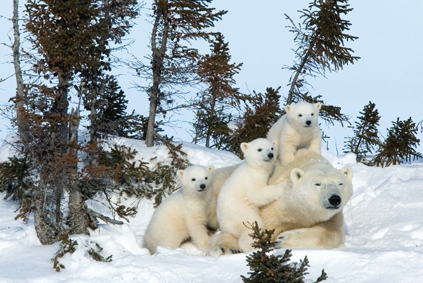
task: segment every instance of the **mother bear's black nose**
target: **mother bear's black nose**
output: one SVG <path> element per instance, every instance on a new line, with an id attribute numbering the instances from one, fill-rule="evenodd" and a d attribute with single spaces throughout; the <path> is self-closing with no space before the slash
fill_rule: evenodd
<path id="1" fill-rule="evenodd" d="M 336 207 L 340 205 L 341 201 L 341 197 L 337 195 L 332 195 L 329 199 L 329 203 L 334 206 L 336 206 Z"/>
<path id="2" fill-rule="evenodd" d="M 274 156 L 274 154 L 273 153 L 269 153 L 268 156 L 271 160 Z"/>

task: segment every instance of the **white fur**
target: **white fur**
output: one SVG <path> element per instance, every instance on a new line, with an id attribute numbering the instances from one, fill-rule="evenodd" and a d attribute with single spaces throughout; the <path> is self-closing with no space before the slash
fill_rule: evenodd
<path id="1" fill-rule="evenodd" d="M 291 248 L 330 248 L 339 247 L 343 242 L 344 235 L 342 210 L 351 197 L 353 191 L 352 184 L 352 170 L 348 165 L 339 170 L 335 168 L 320 155 L 306 149 L 303 149 L 297 152 L 295 161 L 286 166 L 277 167 L 269 180 L 269 184 L 276 184 L 284 181 L 289 183 L 283 190 L 282 196 L 276 201 L 263 208 L 261 214 L 267 230 L 275 229 L 274 237 L 279 236 L 280 246 Z"/>
<path id="2" fill-rule="evenodd" d="M 183 170 L 178 170 L 177 175 L 182 188 L 165 199 L 156 209 L 145 233 L 143 246 L 147 248 L 151 254 L 155 253 L 157 246 L 173 248 L 179 248 L 183 242 L 191 238 L 192 241 L 199 250 L 206 250 L 210 245 L 210 239 L 206 225 L 207 220 L 209 193 L 209 183 L 213 170 L 213 166 L 205 167 L 197 165 L 193 165 Z"/>
<path id="3" fill-rule="evenodd" d="M 294 161 L 285 166 L 280 165 L 276 163 L 268 184 L 280 184 L 282 193 L 279 199 L 259 208 L 260 216 L 264 224 L 264 229 L 274 230 L 271 241 L 278 241 L 277 247 L 296 248 L 321 248 L 328 249 L 340 247 L 344 240 L 344 234 L 343 209 L 353 193 L 352 178 L 352 169 L 346 166 L 339 170 L 335 168 L 324 158 L 319 154 L 308 149 L 301 149 L 296 152 Z M 213 236 L 211 254 L 218 255 L 229 253 L 238 252 L 240 248 L 237 238 L 229 233 L 222 232 Z M 213 179 L 213 186 L 217 187 L 230 177 L 236 167 L 222 168 L 218 179 Z M 335 195 L 339 196 L 339 205 L 333 199 L 331 204 L 330 198 Z"/>
<path id="4" fill-rule="evenodd" d="M 267 138 L 270 140 L 276 140 L 278 144 L 277 154 L 279 162 L 284 166 L 294 160 L 296 151 L 301 148 L 308 148 L 320 154 L 321 152 L 321 137 L 320 128 L 318 122 L 318 117 L 321 107 L 321 103 L 315 103 L 299 102 L 295 104 L 286 106 L 285 109 L 286 115 L 282 116 L 271 128 L 268 133 Z"/>
<path id="5" fill-rule="evenodd" d="M 217 217 L 222 233 L 229 233 L 235 237 L 241 250 L 247 252 L 253 250 L 252 246 L 253 240 L 249 235 L 252 231 L 245 226 L 257 220 L 259 227 L 263 227 L 263 222 L 259 214 L 259 208 L 277 199 L 282 193 L 280 185 L 267 186 L 268 179 L 272 171 L 275 158 L 273 152 L 275 144 L 266 139 L 261 138 L 248 143 L 242 143 L 241 148 L 244 155 L 245 159 L 235 170 L 222 186 L 217 201 Z"/>

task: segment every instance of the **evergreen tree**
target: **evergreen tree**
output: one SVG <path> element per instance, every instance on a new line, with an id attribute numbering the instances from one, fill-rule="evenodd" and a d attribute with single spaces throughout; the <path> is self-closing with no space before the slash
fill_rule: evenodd
<path id="1" fill-rule="evenodd" d="M 115 147 L 116 151 L 121 149 L 120 158 L 115 164 L 101 164 L 100 157 L 108 154 L 103 151 L 102 142 L 110 135 L 126 136 L 128 126 L 142 127 L 135 121 L 141 117 L 134 114 L 130 115 L 126 114 L 127 101 L 114 76 L 106 74 L 111 70 L 110 56 L 112 51 L 112 44 L 121 44 L 123 38 L 132 26 L 131 20 L 136 17 L 138 8 L 136 0 L 109 1 L 107 0 L 96 6 L 96 1 L 92 1 L 92 9 L 97 12 L 96 20 L 99 26 L 94 35 L 95 39 L 95 44 L 92 52 L 93 56 L 88 59 L 86 64 L 78 73 L 81 83 L 76 89 L 85 109 L 89 112 L 88 119 L 89 138 L 88 143 L 83 149 L 87 154 L 88 166 L 83 169 L 83 178 L 74 178 L 69 194 L 69 205 L 70 209 L 69 218 L 71 228 L 70 232 L 79 234 L 88 233 L 88 227 L 96 227 L 97 218 L 105 219 L 105 217 L 88 209 L 85 203 L 86 198 L 94 195 L 98 193 L 106 193 L 108 189 L 112 191 L 116 190 L 121 184 L 115 180 L 115 174 L 128 182 L 133 174 L 140 178 L 142 171 L 140 167 L 128 163 L 128 159 L 133 157 L 125 147 Z M 109 202 L 111 210 L 115 210 L 115 206 Z M 107 218 L 106 222 L 118 223 Z M 77 135 L 76 130 L 73 135 Z"/>
<path id="2" fill-rule="evenodd" d="M 194 123 L 194 143 L 204 142 L 206 147 L 221 149 L 230 134 L 230 130 L 228 125 L 232 120 L 231 110 L 238 107 L 240 102 L 238 89 L 233 87 L 235 83 L 233 76 L 239 73 L 240 68 L 242 64 L 229 63 L 230 59 L 228 43 L 224 41 L 224 35 L 217 33 L 214 40 L 211 44 L 211 54 L 203 56 L 199 61 L 198 74 L 202 83 L 206 84 L 207 88 L 198 95 L 199 97 L 195 107 L 196 111 L 196 119 Z"/>
<path id="3" fill-rule="evenodd" d="M 36 61 L 33 66 L 33 71 L 44 79 L 30 85 L 27 94 L 29 129 L 30 135 L 24 145 L 25 149 L 24 155 L 29 156 L 34 167 L 39 174 L 39 181 L 33 196 L 34 220 L 38 237 L 43 244 L 50 244 L 57 240 L 61 230 L 62 220 L 61 204 L 63 192 L 72 185 L 72 180 L 76 178 L 76 173 L 77 156 L 74 150 L 74 142 L 69 139 L 70 127 L 78 123 L 79 118 L 68 114 L 71 85 L 76 73 L 91 64 L 96 64 L 99 60 L 95 58 L 98 56 L 96 38 L 105 26 L 98 19 L 99 12 L 91 1 L 87 0 L 54 1 L 48 0 L 29 0 L 26 6 L 26 28 L 30 33 L 29 40 L 37 54 L 32 56 L 32 60 Z"/>
<path id="4" fill-rule="evenodd" d="M 382 166 L 383 167 L 392 165 L 401 164 L 403 160 L 408 161 L 414 160 L 422 157 L 422 154 L 416 151 L 415 149 L 421 141 L 415 136 L 418 131 L 418 128 L 410 116 L 410 118 L 401 122 L 398 117 L 396 122 L 392 122 L 392 127 L 388 131 L 387 137 L 379 149 L 375 158 L 371 160 L 370 165 Z"/>
<path id="5" fill-rule="evenodd" d="M 115 81 L 104 73 L 111 70 L 109 59 L 111 48 L 108 41 L 119 44 L 130 27 L 128 18 L 132 18 L 137 14 L 134 10 L 136 6 L 136 0 L 108 1 L 100 2 L 92 0 L 30 0 L 26 6 L 27 21 L 25 26 L 30 33 L 29 37 L 36 54 L 27 53 L 33 62 L 33 71 L 38 80 L 27 88 L 27 116 L 29 120 L 29 138 L 24 143 L 24 150 L 22 154 L 30 159 L 32 165 L 31 172 L 40 176 L 31 197 L 33 203 L 35 224 L 38 237 L 43 244 L 50 244 L 58 239 L 65 221 L 70 225 L 70 233 L 88 233 L 88 229 L 100 214 L 90 213 L 85 204 L 84 186 L 93 183 L 84 179 L 78 171 L 78 152 L 81 148 L 77 141 L 77 135 L 80 117 L 79 109 L 69 110 L 71 91 L 75 88 L 85 107 L 89 111 L 90 133 L 89 145 L 85 148 L 89 154 L 92 164 L 98 165 L 99 123 L 105 122 L 98 117 L 97 109 L 122 111 L 122 107 L 114 108 L 117 103 L 125 101 L 118 97 L 109 95 L 116 92 L 118 88 Z M 65 190 L 69 193 L 68 219 L 63 219 L 62 212 L 63 208 L 62 199 Z M 102 175 L 102 185 L 107 184 L 106 175 Z M 106 101 L 106 107 L 100 108 L 98 102 L 102 103 Z M 76 86 L 74 81 L 81 79 L 80 85 Z M 97 180 L 93 174 L 93 180 Z"/>
<path id="6" fill-rule="evenodd" d="M 289 83 L 290 87 L 286 101 L 287 105 L 301 101 L 318 102 L 319 97 L 313 97 L 308 94 L 307 88 L 308 82 L 306 78 L 309 76 L 314 77 L 324 75 L 326 71 L 336 71 L 343 68 L 343 66 L 352 63 L 360 58 L 352 55 L 353 50 L 344 46 L 345 41 L 353 41 L 358 38 L 346 33 L 351 23 L 347 20 L 341 18 L 354 9 L 349 7 L 348 0 L 315 0 L 309 4 L 308 9 L 304 9 L 300 11 L 303 22 L 303 26 L 299 25 L 295 25 L 289 16 L 285 15 L 292 25 L 289 30 L 295 34 L 295 41 L 298 47 L 295 51 L 296 60 L 294 65 L 286 68 L 294 72 L 293 73 Z M 319 116 L 331 123 L 335 120 L 342 123 L 348 120 L 346 116 L 340 113 L 340 108 L 331 105 L 323 104 L 322 110 Z"/>
<path id="7" fill-rule="evenodd" d="M 140 76 L 151 80 L 151 85 L 145 90 L 148 94 L 150 103 L 146 139 L 147 146 L 153 146 L 155 138 L 156 114 L 166 114 L 165 104 L 172 104 L 178 92 L 177 88 L 180 86 L 186 86 L 196 82 L 197 64 L 200 57 L 198 50 L 190 46 L 191 42 L 197 40 L 209 40 L 210 36 L 214 33 L 207 30 L 214 26 L 214 22 L 220 19 L 227 11 L 217 11 L 216 13 L 214 8 L 207 7 L 213 0 L 153 0 L 153 25 L 151 35 L 150 45 L 151 51 L 150 64 L 146 65 L 139 62 L 132 65 Z"/>
<path id="8" fill-rule="evenodd" d="M 244 96 L 245 110 L 241 118 L 237 123 L 237 127 L 228 138 L 227 144 L 225 149 L 230 151 L 236 154 L 240 157 L 242 157 L 242 152 L 240 149 L 241 142 L 248 142 L 258 138 L 265 138 L 270 128 L 278 119 L 281 114 L 281 109 L 279 104 L 280 98 L 279 91 L 280 87 L 276 89 L 268 87 L 265 94 L 253 92 L 253 96 Z"/>
<path id="9" fill-rule="evenodd" d="M 353 128 L 354 136 L 347 140 L 346 145 L 344 152 L 351 152 L 356 154 L 357 161 L 365 163 L 365 159 L 368 155 L 373 153 L 375 149 L 377 150 L 381 146 L 381 142 L 379 138 L 379 133 L 377 127 L 379 125 L 380 117 L 379 113 L 377 109 L 375 109 L 375 103 L 369 102 L 360 113 L 363 116 L 357 116 L 358 120 Z"/>
<path id="10" fill-rule="evenodd" d="M 244 283 L 266 283 L 277 282 L 284 283 L 305 282 L 304 277 L 307 273 L 307 267 L 309 267 L 309 262 L 306 256 L 299 264 L 295 263 L 289 263 L 292 255 L 291 250 L 286 249 L 284 255 L 275 255 L 274 253 L 275 243 L 270 240 L 274 230 L 270 231 L 266 230 L 262 232 L 256 221 L 251 225 L 252 233 L 249 235 L 254 239 L 253 248 L 259 249 L 247 256 L 247 263 L 250 268 L 249 277 L 241 276 Z M 322 270 L 321 276 L 315 282 L 321 282 L 327 279 L 327 274 Z"/>

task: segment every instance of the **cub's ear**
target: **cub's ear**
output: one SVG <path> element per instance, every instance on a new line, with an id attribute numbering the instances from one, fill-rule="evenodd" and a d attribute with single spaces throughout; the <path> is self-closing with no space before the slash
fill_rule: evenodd
<path id="1" fill-rule="evenodd" d="M 285 112 L 288 113 L 289 113 L 292 108 L 291 105 L 287 105 L 286 107 L 285 105 Z"/>
<path id="2" fill-rule="evenodd" d="M 298 183 L 301 178 L 305 175 L 304 171 L 298 168 L 295 168 L 291 170 L 290 175 L 290 179 L 291 181 L 294 185 Z"/>
<path id="3" fill-rule="evenodd" d="M 207 169 L 211 174 L 214 170 L 214 166 L 210 165 L 212 166 L 208 166 Z"/>
<path id="4" fill-rule="evenodd" d="M 272 143 L 274 148 L 277 146 L 277 141 L 275 139 Z"/>
<path id="5" fill-rule="evenodd" d="M 177 175 L 180 181 L 181 180 L 182 180 L 184 174 L 184 170 L 177 170 Z"/>
<path id="6" fill-rule="evenodd" d="M 349 166 L 344 166 L 344 167 L 340 169 L 341 173 L 348 179 L 346 180 L 352 180 L 353 174 L 352 168 Z"/>
<path id="7" fill-rule="evenodd" d="M 320 103 L 316 103 L 314 104 L 317 110 L 320 111 L 320 110 L 322 106 L 322 104 Z"/>
<path id="8" fill-rule="evenodd" d="M 243 153 L 245 153 L 247 151 L 248 147 L 248 143 L 244 142 L 242 142 L 240 147 Z"/>

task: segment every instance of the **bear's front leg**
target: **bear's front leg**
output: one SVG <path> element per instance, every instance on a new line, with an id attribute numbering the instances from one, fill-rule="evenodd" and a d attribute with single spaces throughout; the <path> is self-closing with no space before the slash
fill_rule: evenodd
<path id="1" fill-rule="evenodd" d="M 343 230 L 328 230 L 321 226 L 317 225 L 309 228 L 303 228 L 290 230 L 282 232 L 277 238 L 276 243 L 276 248 L 315 248 L 330 249 L 339 247 L 343 243 L 344 235 Z"/>
<path id="2" fill-rule="evenodd" d="M 314 138 L 310 141 L 309 148 L 311 150 L 317 153 L 321 154 L 321 138 L 320 133 L 319 131 L 319 135 Z"/>
<path id="3" fill-rule="evenodd" d="M 206 226 L 204 224 L 200 223 L 192 223 L 187 226 L 189 235 L 190 236 L 192 241 L 199 250 L 203 250 L 204 251 L 210 248 L 210 236 L 208 235 L 208 231 Z"/>

